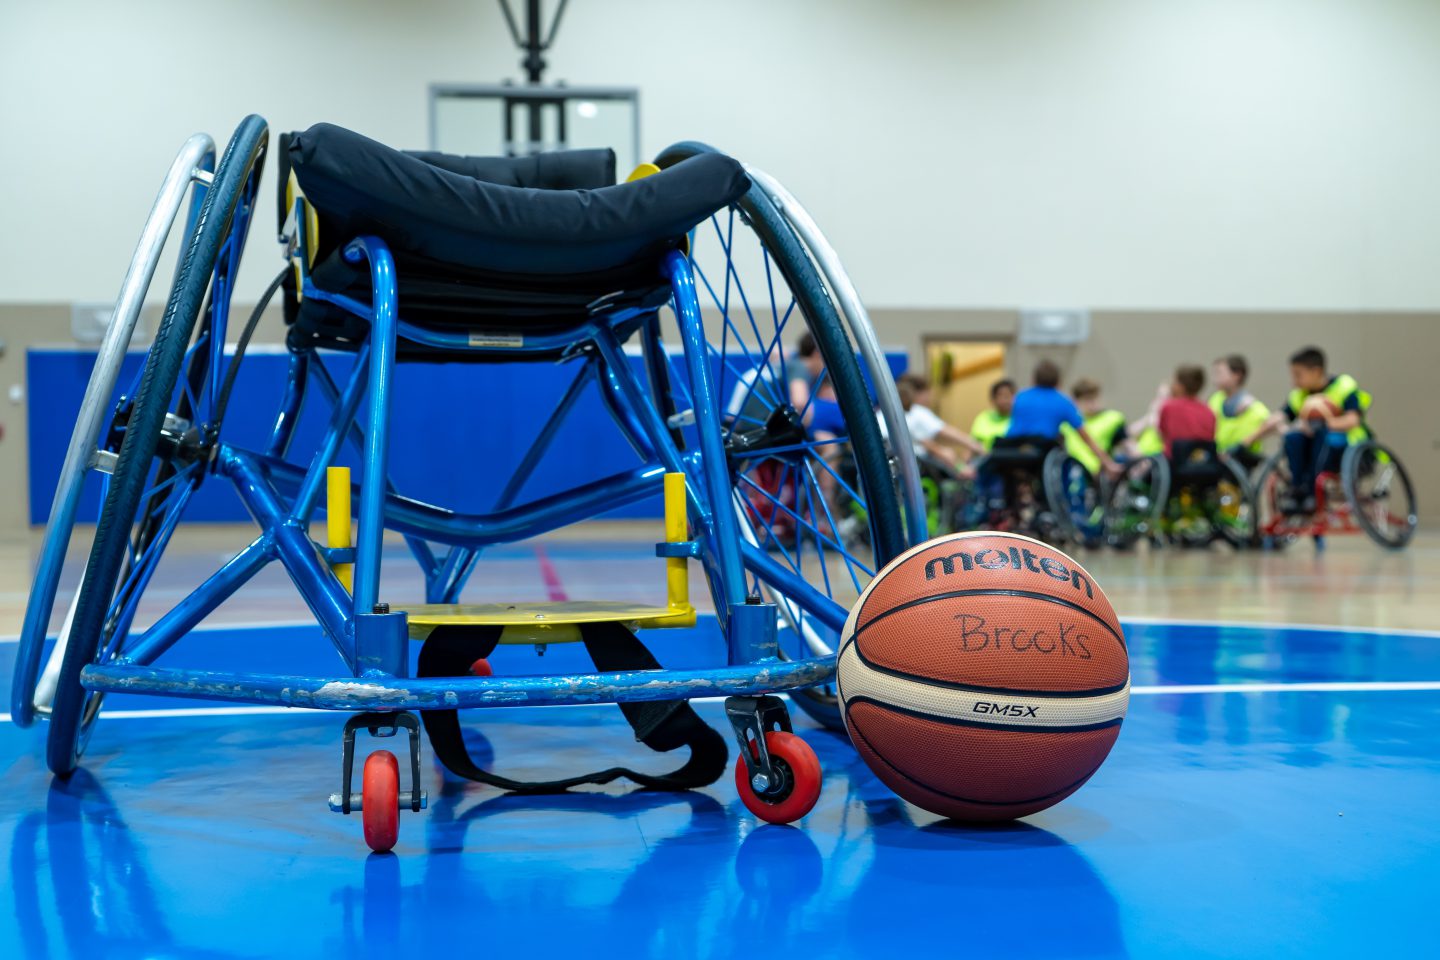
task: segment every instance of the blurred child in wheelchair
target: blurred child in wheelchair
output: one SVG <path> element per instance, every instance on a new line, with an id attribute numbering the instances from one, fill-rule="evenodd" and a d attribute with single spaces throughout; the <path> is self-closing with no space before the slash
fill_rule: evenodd
<path id="1" fill-rule="evenodd" d="M 1125 416 L 1121 411 L 1104 407 L 1101 385 L 1093 379 L 1082 378 L 1073 383 L 1071 395 L 1083 418 L 1084 429 L 1101 449 L 1118 459 L 1126 459 L 1134 449 L 1130 440 Z M 1077 431 L 1067 423 L 1061 427 L 1068 453 L 1082 464 L 1093 474 L 1099 474 L 1101 467 L 1100 460 L 1081 439 Z"/>
<path id="2" fill-rule="evenodd" d="M 1353 377 L 1346 374 L 1328 374 L 1326 355 L 1319 348 L 1311 346 L 1296 351 L 1289 359 L 1293 387 L 1282 410 L 1272 415 L 1244 441 L 1244 445 L 1257 444 L 1267 435 L 1288 424 L 1284 437 L 1284 448 L 1291 474 L 1291 492 L 1279 506 L 1285 513 L 1308 514 L 1316 510 L 1315 483 L 1320 474 L 1338 473 L 1345 448 L 1370 438 L 1364 415 L 1370 403 L 1370 395 L 1361 389 Z"/>

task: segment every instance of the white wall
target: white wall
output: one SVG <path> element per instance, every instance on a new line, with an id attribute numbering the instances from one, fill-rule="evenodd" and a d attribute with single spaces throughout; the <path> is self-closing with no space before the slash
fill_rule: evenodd
<path id="1" fill-rule="evenodd" d="M 814 210 L 871 303 L 892 308 L 1072 304 L 1116 308 L 1425 310 L 1440 303 L 1440 2 L 1417 0 L 909 0 L 864 3 L 833 0 L 574 0 L 552 57 L 554 79 L 641 86 L 647 152 L 684 137 L 708 140 L 777 174 Z M 176 0 L 0 0 L 0 303 L 110 299 L 172 151 L 196 128 L 224 137 L 246 111 L 263 113 L 277 130 L 329 119 L 402 146 L 424 143 L 426 83 L 433 80 L 492 81 L 517 74 L 517 57 L 491 0 L 343 0 L 180 3 Z M 278 260 L 266 244 L 252 244 L 241 300 L 253 299 Z M 268 205 L 256 233 L 270 234 Z"/>

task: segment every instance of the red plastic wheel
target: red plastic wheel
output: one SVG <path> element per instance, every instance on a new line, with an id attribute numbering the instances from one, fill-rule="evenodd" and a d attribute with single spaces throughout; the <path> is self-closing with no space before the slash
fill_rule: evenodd
<path id="1" fill-rule="evenodd" d="M 381 750 L 370 754 L 365 763 L 362 776 L 362 817 L 366 843 L 374 852 L 385 853 L 392 849 L 398 838 L 399 805 L 398 801 L 399 771 L 397 758 L 389 751 Z"/>
<path id="2" fill-rule="evenodd" d="M 473 662 L 469 669 L 470 673 L 474 676 L 481 677 L 493 676 L 493 670 L 487 658 L 480 658 Z"/>
<path id="3" fill-rule="evenodd" d="M 735 777 L 737 791 L 745 806 L 760 819 L 773 824 L 791 823 L 807 815 L 818 800 L 822 778 L 821 766 L 812 748 L 801 738 L 793 734 L 779 731 L 766 732 L 766 744 L 772 763 L 781 773 L 783 780 L 778 795 L 758 794 L 754 788 L 743 756 L 737 758 Z M 756 745 L 751 740 L 750 750 Z"/>

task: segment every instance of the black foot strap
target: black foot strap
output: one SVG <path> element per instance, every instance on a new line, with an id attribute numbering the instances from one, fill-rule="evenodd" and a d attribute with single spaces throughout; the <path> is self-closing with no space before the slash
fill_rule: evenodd
<path id="1" fill-rule="evenodd" d="M 690 757 L 682 767 L 665 775 L 652 775 L 622 767 L 551 781 L 517 781 L 493 774 L 475 765 L 465 746 L 457 710 L 422 710 L 421 718 L 436 756 L 453 774 L 505 790 L 529 794 L 556 793 L 584 784 L 605 784 L 624 777 L 648 789 L 674 791 L 701 787 L 716 782 L 728 766 L 727 740 L 702 721 L 686 700 L 619 703 L 638 740 L 657 752 L 668 752 L 683 746 L 690 747 Z M 496 626 L 437 627 L 424 642 L 419 657 L 419 677 L 467 677 L 472 663 L 493 653 L 503 628 Z M 581 637 L 596 668 L 601 672 L 658 669 L 659 663 L 631 631 L 617 623 L 581 624 Z"/>

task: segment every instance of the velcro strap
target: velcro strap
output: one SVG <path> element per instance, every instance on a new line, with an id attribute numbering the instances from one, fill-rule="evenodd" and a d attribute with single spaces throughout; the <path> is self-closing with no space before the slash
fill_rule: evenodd
<path id="1" fill-rule="evenodd" d="M 669 774 L 653 775 L 621 767 L 551 781 L 523 781 L 508 779 L 477 767 L 466 749 L 457 710 L 422 710 L 421 717 L 435 754 L 453 774 L 505 790 L 532 794 L 560 792 L 584 784 L 605 784 L 624 777 L 648 789 L 672 791 L 706 786 L 718 780 L 728 764 L 728 749 L 724 738 L 701 720 L 686 700 L 620 703 L 622 713 L 635 731 L 636 739 L 657 752 L 667 752 L 688 745 L 691 755 L 683 766 Z M 436 628 L 424 642 L 419 659 L 419 677 L 467 676 L 472 663 L 493 653 L 503 628 L 496 626 L 451 626 Z M 632 632 L 618 623 L 581 624 L 581 637 L 596 668 L 602 672 L 659 669 L 659 662 Z"/>

